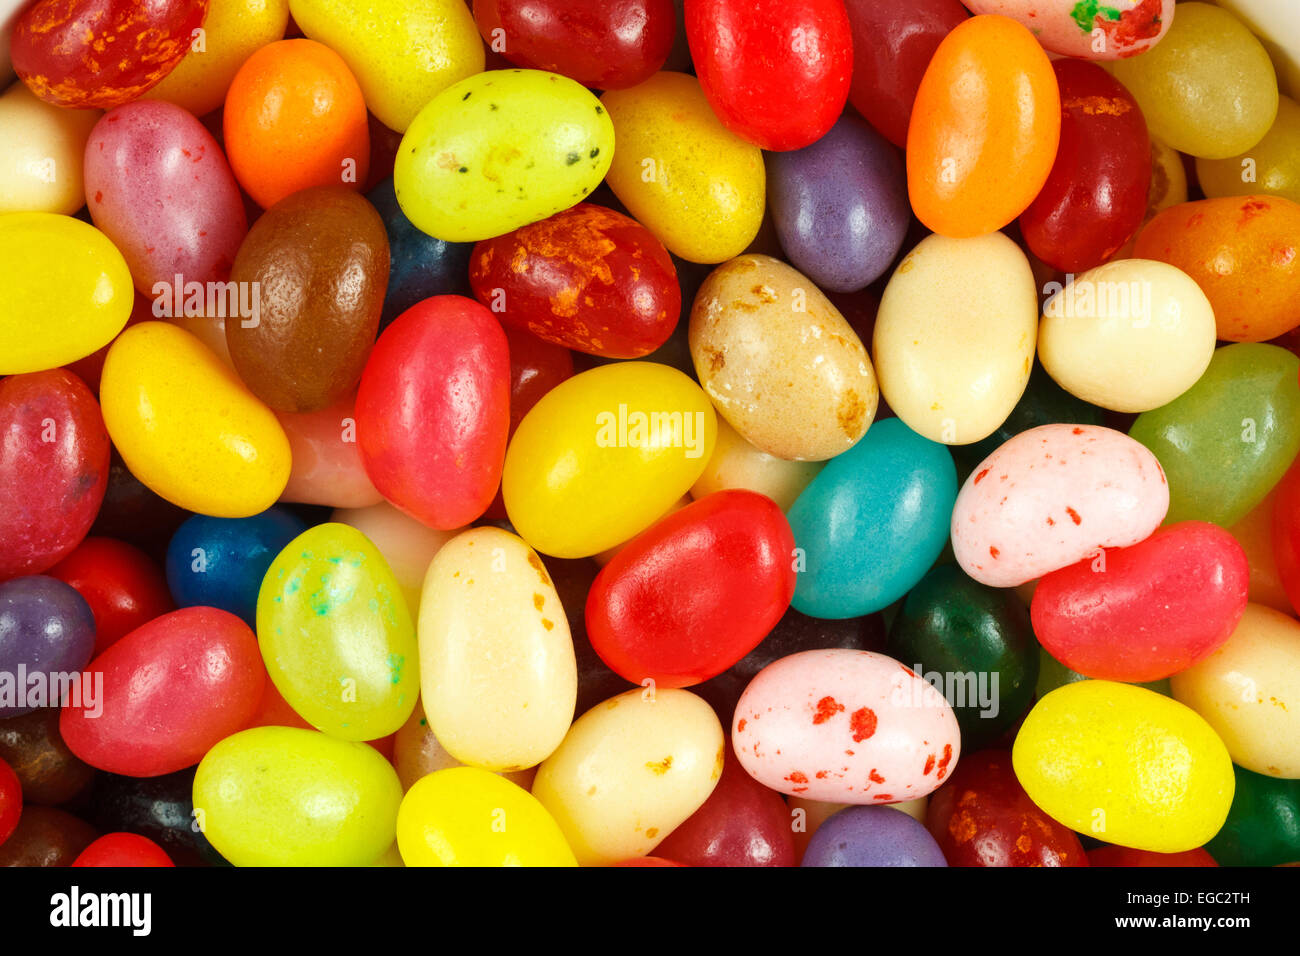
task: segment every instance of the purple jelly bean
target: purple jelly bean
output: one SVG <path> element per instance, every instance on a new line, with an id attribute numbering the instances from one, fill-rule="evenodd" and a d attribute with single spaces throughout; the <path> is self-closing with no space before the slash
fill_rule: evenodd
<path id="1" fill-rule="evenodd" d="M 44 706 L 59 706 L 57 694 L 67 679 L 79 674 L 90 660 L 94 648 L 95 622 L 90 606 L 74 588 L 55 578 L 37 575 L 15 578 L 0 584 L 0 718 L 20 716 Z"/>
<path id="2" fill-rule="evenodd" d="M 947 863 L 937 843 L 924 826 L 906 813 L 889 806 L 862 805 L 847 808 L 834 814 L 819 827 L 810 840 L 802 862 L 804 867 L 946 867 Z"/>

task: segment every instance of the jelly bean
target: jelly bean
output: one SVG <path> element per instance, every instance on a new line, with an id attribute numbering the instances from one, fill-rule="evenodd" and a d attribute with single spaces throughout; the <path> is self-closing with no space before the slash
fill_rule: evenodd
<path id="1" fill-rule="evenodd" d="M 103 503 L 91 529 L 91 534 L 117 538 L 137 545 L 153 555 L 164 555 L 170 536 L 191 514 L 158 496 L 137 479 L 126 466 L 118 452 L 113 448 L 110 460 L 108 483 Z"/>
<path id="2" fill-rule="evenodd" d="M 0 214 L 0 284 L 8 290 L 9 304 L 0 320 L 0 375 L 47 370 L 87 356 L 110 342 L 125 325 L 132 308 L 131 274 L 124 259 L 104 234 L 84 222 L 61 215 L 37 212 Z M 40 335 L 32 335 L 32 329 L 42 330 Z"/>
<path id="3" fill-rule="evenodd" d="M 874 330 L 873 355 L 883 398 L 910 428 L 929 440 L 963 445 L 986 437 L 1005 421 L 1023 394 L 1031 372 L 1037 325 L 1037 300 L 1033 274 L 1023 253 L 1005 234 L 993 233 L 975 238 L 954 239 L 939 235 L 927 237 L 899 264 L 884 291 Z"/>
<path id="4" fill-rule="evenodd" d="M 266 681 L 264 688 L 262 699 L 256 712 L 244 729 L 266 726 L 294 727 L 311 730 L 316 729 L 293 709 L 271 681 Z M 367 742 L 373 745 L 378 742 Z"/>
<path id="5" fill-rule="evenodd" d="M 299 413 L 280 412 L 276 416 L 288 439 L 291 453 L 291 471 L 280 501 L 322 505 L 338 508 L 362 508 L 378 504 L 383 498 L 368 476 L 356 437 L 355 396 L 353 392 L 334 404 L 315 412 Z"/>
<path id="6" fill-rule="evenodd" d="M 78 674 L 90 659 L 94 646 L 94 617 L 88 604 L 75 589 L 59 580 L 44 576 L 24 576 L 0 583 L 0 718 L 20 716 L 46 706 L 58 706 L 67 692 L 66 676 Z"/>
<path id="7" fill-rule="evenodd" d="M 725 735 L 712 708 L 686 690 L 638 688 L 596 705 L 575 721 L 558 750 L 540 765 L 532 792 L 560 826 L 580 865 L 601 865 L 647 854 L 705 803 L 719 781 L 724 765 Z"/>
<path id="8" fill-rule="evenodd" d="M 1300 21 L 1297 17 L 1298 10 L 1291 6 L 1274 4 L 1266 0 L 1219 0 L 1218 5 L 1231 12 L 1257 36 L 1261 39 L 1277 71 L 1280 89 L 1293 97 L 1300 95 Z"/>
<path id="9" fill-rule="evenodd" d="M 940 785 L 960 756 L 959 729 L 952 709 L 937 689 L 900 662 L 878 653 L 845 649 L 810 650 L 779 659 L 758 674 L 743 693 L 733 717 L 732 744 L 744 768 L 762 784 L 784 793 L 853 804 L 886 804 L 925 796 Z"/>
<path id="10" fill-rule="evenodd" d="M 775 457 L 820 461 L 844 452 L 863 438 L 878 407 L 876 382 L 869 355 L 847 321 L 811 281 L 782 262 L 764 255 L 744 255 L 717 267 L 703 284 L 692 308 L 689 331 L 691 353 L 699 380 L 721 415 L 750 443 Z"/>
<path id="11" fill-rule="evenodd" d="M 1300 295 L 1300 254 L 1295 237 L 1300 233 L 1300 203 L 1274 196 L 1251 196 L 1203 200 L 1171 207 L 1158 215 L 1139 232 L 1133 255 L 1167 262 L 1183 270 L 1197 282 L 1213 306 L 1219 338 L 1231 341 L 1260 341 L 1273 338 L 1300 324 L 1300 313 L 1295 304 Z"/>
<path id="12" fill-rule="evenodd" d="M 437 771 L 420 779 L 403 798 L 397 817 L 397 841 L 406 866 L 508 866 L 559 867 L 577 865 L 558 824 L 537 799 L 519 786 L 489 772 L 474 767 L 459 767 Z"/>
<path id="13" fill-rule="evenodd" d="M 1042 260 L 1062 272 L 1080 272 L 1103 263 L 1136 233 L 1146 210 L 1151 174 L 1151 149 L 1143 114 L 1131 94 L 1099 66 L 1075 60 L 1058 60 L 1053 63 L 1062 106 L 1060 143 L 1052 169 L 1041 191 L 1018 220 L 1029 249 Z"/>
<path id="14" fill-rule="evenodd" d="M 1249 566 L 1249 600 L 1287 613 L 1292 613 L 1292 606 L 1288 598 L 1274 548 L 1274 517 L 1280 489 L 1288 481 L 1285 477 L 1249 514 L 1227 529 L 1243 549 Z"/>
<path id="15" fill-rule="evenodd" d="M 430 562 L 441 548 L 462 529 L 442 530 L 430 528 L 384 501 L 366 507 L 336 509 L 329 520 L 351 526 L 360 531 L 379 549 L 407 600 L 412 619 L 416 619 L 425 575 Z"/>
<path id="16" fill-rule="evenodd" d="M 163 572 L 149 556 L 133 545 L 107 537 L 86 537 L 71 554 L 49 570 L 49 575 L 75 588 L 90 606 L 95 622 L 95 655 L 101 653 L 130 631 L 175 608 Z"/>
<path id="17" fill-rule="evenodd" d="M 44 572 L 72 552 L 88 532 L 104 498 L 109 468 L 109 442 L 100 408 L 81 381 L 62 368 L 13 376 L 0 380 L 0 539 L 5 543 L 0 555 L 0 580 L 20 575 Z"/>
<path id="18" fill-rule="evenodd" d="M 259 704 L 265 679 L 253 633 L 237 617 L 213 608 L 184 608 L 159 617 L 125 636 L 88 664 L 80 701 L 74 695 L 65 704 L 60 719 L 60 733 L 72 752 L 93 767 L 129 776 L 157 776 L 192 766 L 218 741 L 246 725 Z M 92 702 L 84 685 L 93 682 L 97 689 Z"/>
<path id="19" fill-rule="evenodd" d="M 1090 865 L 1078 838 L 1069 828 L 1058 823 L 1035 805 L 1015 777 L 1010 754 L 995 749 L 964 755 L 948 784 L 930 797 L 924 822 L 950 865 L 978 867 L 1081 867 Z"/>
<path id="20" fill-rule="evenodd" d="M 1178 853 L 1158 853 L 1116 846 L 1104 846 L 1087 851 L 1089 866 L 1118 867 L 1213 867 L 1219 866 L 1205 849 L 1198 848 Z"/>
<path id="21" fill-rule="evenodd" d="M 131 327 L 114 342 L 105 363 L 100 392 L 107 431 L 131 471 L 155 493 L 188 510 L 217 517 L 245 517 L 259 513 L 275 502 L 285 486 L 290 470 L 289 446 L 283 430 L 273 415 L 196 337 L 166 322 L 147 322 Z"/>
<path id="22" fill-rule="evenodd" d="M 1112 60 L 1132 57 L 1145 52 L 1162 40 L 1169 29 L 1175 13 L 1175 0 L 1082 0 L 962 0 L 976 14 L 999 14 L 1012 17 L 1031 29 L 1044 48 L 1054 53 L 1091 60 Z"/>
<path id="23" fill-rule="evenodd" d="M 1212 198 L 1257 194 L 1275 195 L 1300 203 L 1300 104 L 1290 97 L 1280 96 L 1276 118 L 1269 130 L 1261 140 L 1242 154 L 1218 160 L 1196 159 L 1197 179 L 1206 195 Z"/>
<path id="24" fill-rule="evenodd" d="M 325 44 L 340 54 L 355 76 L 371 112 L 387 127 L 403 133 L 424 105 L 449 85 L 483 71 L 484 57 L 471 12 L 458 0 L 419 0 L 415 3 L 374 0 L 361 6 L 341 0 L 289 0 L 293 18 L 306 36 Z"/>
<path id="25" fill-rule="evenodd" d="M 1044 306 L 1038 346 L 1039 357 L 1046 371 L 1070 393 L 1094 405 L 1122 412 L 1144 412 L 1172 402 L 1195 384 L 1212 361 L 1215 343 L 1215 316 L 1208 299 L 1188 274 L 1163 262 L 1141 259 L 1123 259 L 1093 268 L 1064 285 Z"/>
<path id="26" fill-rule="evenodd" d="M 190 44 L 190 51 L 160 83 L 144 94 L 143 99 L 155 99 L 175 103 L 199 118 L 219 109 L 239 68 L 255 51 L 284 37 L 289 17 L 289 0 L 209 0 L 209 11 L 203 22 L 203 38 L 201 44 L 197 38 Z"/>
<path id="27" fill-rule="evenodd" d="M 365 366 L 356 403 L 357 437 L 368 475 L 385 498 L 430 527 L 446 530 L 463 526 L 482 514 L 494 496 L 501 475 L 509 424 L 510 367 L 506 337 L 492 314 L 478 302 L 457 296 L 437 296 L 417 304 L 397 319 L 381 336 Z"/>
<path id="28" fill-rule="evenodd" d="M 863 121 L 850 115 L 840 118 L 825 135 L 809 146 L 792 152 L 771 154 L 767 159 L 770 206 L 781 245 L 795 267 L 828 292 L 852 292 L 869 285 L 887 270 L 901 248 L 910 220 L 902 161 L 895 148 Z"/>
<path id="29" fill-rule="evenodd" d="M 1273 778 L 1234 766 L 1236 784 L 1232 805 L 1222 829 L 1209 841 L 1206 848 L 1222 866 L 1273 866 L 1300 861 L 1300 780 Z"/>
<path id="30" fill-rule="evenodd" d="M 417 229 L 406 217 L 398 204 L 392 178 L 384 180 L 366 195 L 384 221 L 390 252 L 390 264 L 388 286 L 384 299 L 381 328 L 423 299 L 445 294 L 473 295 L 468 280 L 468 267 L 473 248 L 472 243 L 453 243 L 434 238 Z"/>
<path id="31" fill-rule="evenodd" d="M 1179 151 L 1198 157 L 1220 160 L 1249 150 L 1264 136 L 1276 117 L 1278 98 L 1276 74 L 1260 41 L 1230 12 L 1206 3 L 1181 3 L 1164 39 L 1144 56 L 1117 61 L 1111 69 L 1139 103 L 1153 135 Z"/>
<path id="32" fill-rule="evenodd" d="M 1084 675 L 1070 669 L 1050 655 L 1046 650 L 1042 650 L 1040 656 L 1039 677 L 1036 688 L 1037 697 L 1041 698 L 1051 691 L 1063 685 L 1091 679 Z M 1162 680 L 1137 684 L 1138 686 L 1168 697 L 1173 695 L 1167 678 Z"/>
<path id="33" fill-rule="evenodd" d="M 82 159 L 89 134 L 100 114 L 96 111 L 63 109 L 40 100 L 21 82 L 14 82 L 0 96 L 0 127 L 6 130 L 6 140 L 0 147 L 0 214 L 12 212 L 40 212 L 73 215 L 85 204 L 82 173 Z"/>
<path id="34" fill-rule="evenodd" d="M 622 860 L 607 864 L 609 867 L 684 867 L 689 865 L 657 857 L 641 857 L 627 860 Z"/>
<path id="35" fill-rule="evenodd" d="M 395 192 L 402 210 L 414 225 L 435 238 L 456 242 L 476 241 L 502 235 L 571 207 L 588 195 L 604 178 L 614 153 L 614 129 L 608 115 L 593 94 L 566 77 L 536 69 L 486 72 L 451 85 L 428 102 L 407 129 L 394 165 Z"/>
<path id="36" fill-rule="evenodd" d="M 212 847 L 200 830 L 202 819 L 195 813 L 192 797 L 195 768 L 191 767 L 174 773 L 148 778 L 135 778 L 109 774 L 99 775 L 92 797 L 91 822 L 102 831 L 137 833 L 155 842 L 178 866 L 229 865 Z"/>
<path id="37" fill-rule="evenodd" d="M 937 843 L 921 824 L 903 812 L 887 806 L 855 806 L 838 812 L 827 820 L 812 837 L 801 864 L 805 867 L 946 867 L 947 863 Z"/>
<path id="38" fill-rule="evenodd" d="M 1189 520 L 1166 526 L 1133 546 L 1105 551 L 1042 577 L 1032 597 L 1033 631 L 1046 650 L 1071 669 L 1092 677 L 1125 682 L 1150 682 L 1178 673 L 1207 656 L 1229 639 L 1247 605 L 1249 568 L 1244 551 L 1228 532 L 1214 525 Z M 1115 635 L 1125 635 L 1124 643 L 1116 643 Z"/>
<path id="39" fill-rule="evenodd" d="M 772 500 L 751 491 L 731 490 L 706 497 L 654 525 L 631 541 L 598 575 L 586 603 L 587 630 L 594 649 L 614 671 L 637 685 L 648 680 L 661 687 L 688 687 L 720 674 L 756 647 L 785 613 L 795 588 L 794 539 L 784 515 Z"/>
<path id="40" fill-rule="evenodd" d="M 1291 613 L 1300 603 L 1300 471 L 1293 464 L 1275 487 L 1276 494 L 1269 524 L 1271 549 L 1276 565 L 1277 574 L 1289 603 L 1280 606 L 1266 602 L 1285 613 Z"/>
<path id="41" fill-rule="evenodd" d="M 1097 548 L 1126 547 L 1147 538 L 1159 525 L 1170 508 L 1170 488 L 1160 464 L 1149 450 L 1118 431 L 1096 426 L 1051 424 L 1021 432 L 983 461 L 964 483 L 952 513 L 951 532 L 954 555 L 965 572 L 977 581 L 996 587 L 1014 587 L 1095 554 Z"/>
<path id="42" fill-rule="evenodd" d="M 663 66 L 673 46 L 677 13 L 671 0 L 622 0 L 616 3 L 585 0 L 478 0 L 472 9 L 481 35 L 490 48 L 518 66 L 555 72 L 571 78 L 586 86 L 600 90 L 620 89 L 640 84 Z"/>
<path id="43" fill-rule="evenodd" d="M 673 254 L 692 262 L 719 263 L 741 254 L 757 236 L 764 216 L 766 179 L 761 151 L 726 128 L 717 118 L 695 77 L 662 71 L 632 89 L 607 92 L 600 100 L 612 119 L 618 145 L 606 182 L 631 214 L 657 236 Z"/>
<path id="44" fill-rule="evenodd" d="M 140 834 L 124 833 L 110 833 L 100 837 L 87 846 L 70 864 L 74 867 L 174 867 L 175 865 L 165 851 L 153 841 Z"/>
<path id="45" fill-rule="evenodd" d="M 464 765 L 447 751 L 437 739 L 429 725 L 422 705 L 418 702 L 410 717 L 394 736 L 394 742 L 392 762 L 405 791 L 409 791 L 416 782 L 430 773 Z M 506 779 L 526 790 L 530 789 L 535 775 L 535 770 L 531 768 L 513 772 L 498 772 Z"/>
<path id="46" fill-rule="evenodd" d="M 669 367 L 647 362 L 626 362 L 590 369 L 562 383 L 544 396 L 522 420 L 508 449 L 502 483 L 503 498 L 510 520 L 523 539 L 543 554 L 566 558 L 586 557 L 623 542 L 649 527 L 696 482 L 712 453 L 716 435 L 716 418 L 705 394 L 687 376 Z"/>
<path id="47" fill-rule="evenodd" d="M 259 218 L 238 250 L 230 277 L 241 289 L 249 288 L 253 314 L 226 322 L 227 341 L 235 369 L 251 391 L 273 409 L 288 412 L 314 412 L 342 400 L 356 387 L 377 333 L 388 276 L 389 249 L 382 219 L 365 199 L 338 185 L 304 189 L 277 203 Z"/>
<path id="48" fill-rule="evenodd" d="M 909 593 L 890 627 L 887 654 L 914 667 L 922 675 L 938 674 L 946 681 L 947 697 L 961 729 L 963 743 L 969 747 L 991 744 L 1023 715 L 1031 703 L 1038 674 L 1039 651 L 1026 609 L 1015 595 L 974 582 L 953 564 L 941 564 L 930 570 Z"/>
<path id="49" fill-rule="evenodd" d="M 1174 697 L 1200 714 L 1223 740 L 1234 763 L 1252 771 L 1274 777 L 1300 778 L 1300 705 L 1300 626 L 1293 617 L 1260 605 L 1248 605 L 1231 637 L 1214 652 L 1171 678 Z"/>
<path id="50" fill-rule="evenodd" d="M 96 771 L 73 754 L 59 734 L 60 708 L 44 707 L 18 717 L 11 717 L 0 720 L 0 759 L 8 763 L 20 780 L 25 804 L 60 805 L 76 800 L 88 792 L 96 777 Z"/>
<path id="51" fill-rule="evenodd" d="M 745 772 L 728 747 L 721 778 L 705 803 L 655 848 L 654 853 L 686 866 L 793 866 L 797 862 L 791 813 L 779 795 L 763 786 Z"/>
<path id="52" fill-rule="evenodd" d="M 1032 34 L 1018 23 L 1003 16 L 976 16 L 960 24 L 941 42 L 924 74 L 913 106 L 907 140 L 907 181 L 912 208 L 921 222 L 936 232 L 951 237 L 974 237 L 1000 229 L 1021 214 L 1044 186 L 1053 165 L 1060 135 L 1061 107 L 1057 83 L 1048 58 Z"/>
<path id="53" fill-rule="evenodd" d="M 919 581 L 945 547 L 957 486 L 955 467 L 946 449 L 917 435 L 898 419 L 887 419 L 874 425 L 854 448 L 832 460 L 796 500 L 788 515 L 801 561 L 793 607 L 814 617 L 849 618 L 878 611 L 899 599 Z"/>
<path id="54" fill-rule="evenodd" d="M 242 731 L 218 742 L 204 757 L 194 778 L 193 802 L 204 833 L 221 855 L 237 866 L 357 866 L 370 864 L 392 844 L 402 791 L 392 766 L 371 747 L 296 728 L 265 727 Z"/>
<path id="55" fill-rule="evenodd" d="M 1059 823 L 1121 846 L 1166 853 L 1181 852 L 1201 846 L 1221 828 L 1231 803 L 1234 783 L 1228 751 L 1208 723 L 1192 709 L 1145 689 L 1107 681 L 1088 680 L 1059 687 L 1038 701 L 1018 732 L 1011 757 L 1017 778 L 1035 804 Z"/>
<path id="56" fill-rule="evenodd" d="M 1144 223 L 1166 208 L 1186 202 L 1188 198 L 1187 172 L 1182 162 L 1182 154 L 1151 136 L 1150 140 L 1152 153 L 1152 178 L 1148 193 L 1148 202 Z"/>
<path id="57" fill-rule="evenodd" d="M 431 562 L 424 582 L 419 623 L 421 695 L 432 732 L 451 755 L 463 763 L 492 770 L 519 770 L 536 765 L 556 750 L 573 720 L 577 681 L 573 649 L 566 618 L 553 585 L 536 553 L 514 534 L 495 528 L 478 528 L 462 533 L 443 546 Z"/>
<path id="58" fill-rule="evenodd" d="M 20 780 L 6 761 L 0 758 L 0 845 L 7 840 L 17 826 L 22 812 L 23 796 Z"/>
<path id="59" fill-rule="evenodd" d="M 1300 359 L 1280 347 L 1262 344 L 1236 344 L 1217 349 L 1206 371 L 1192 388 L 1171 403 L 1138 416 L 1129 433 L 1154 453 L 1170 480 L 1169 522 L 1193 519 L 1229 526 L 1249 512 L 1280 479 L 1300 449 L 1300 389 L 1297 385 Z"/>
<path id="60" fill-rule="evenodd" d="M 14 68 L 23 82 L 41 98 L 61 107 L 110 109 L 136 99 L 173 70 L 189 50 L 194 31 L 201 28 L 210 0 L 160 0 L 144 6 L 123 0 L 38 0 L 23 11 L 16 21 L 10 50 Z"/>
<path id="61" fill-rule="evenodd" d="M 332 522 L 314 526 L 290 541 L 268 566 L 257 600 L 257 635 L 269 676 L 290 706 L 316 728 L 332 736 L 355 741 L 372 740 L 393 733 L 406 721 L 415 705 L 418 685 L 415 628 L 397 581 L 376 547 L 356 528 Z"/>
<path id="62" fill-rule="evenodd" d="M 893 3 L 888 0 L 845 0 L 851 28 L 854 60 L 849 98 L 853 106 L 877 130 L 899 147 L 905 146 L 912 107 L 925 70 L 943 38 L 968 17 L 959 0 L 914 0 L 906 4 Z"/>
<path id="63" fill-rule="evenodd" d="M 26 806 L 13 835 L 0 847 L 0 867 L 16 866 L 35 867 L 68 866 L 99 834 L 90 824 L 65 811 L 45 806 Z"/>
<path id="64" fill-rule="evenodd" d="M 365 100 L 355 78 L 341 57 L 328 47 L 309 39 L 288 39 L 264 45 L 245 60 L 233 78 L 228 91 L 223 116 L 225 145 L 236 179 L 264 210 L 292 193 L 312 186 L 343 185 L 358 190 L 368 174 L 370 147 Z"/>
<path id="65" fill-rule="evenodd" d="M 640 358 L 660 347 L 672 332 L 681 312 L 681 295 L 672 261 L 666 249 L 646 228 L 626 216 L 600 206 L 582 203 L 547 219 L 477 245 L 470 266 L 470 280 L 477 298 L 499 315 L 506 325 L 530 332 L 547 341 L 575 350 L 613 358 Z"/>
<path id="66" fill-rule="evenodd" d="M 172 596 L 180 607 L 204 606 L 217 608 L 238 616 L 251 627 L 255 627 L 258 596 L 266 571 L 283 548 L 307 528 L 301 519 L 283 508 L 274 507 L 262 513 L 245 518 L 231 519 L 195 515 L 187 520 L 173 535 L 167 549 L 165 577 Z"/>
<path id="67" fill-rule="evenodd" d="M 704 471 L 689 492 L 697 500 L 726 489 L 745 489 L 763 494 L 775 501 L 782 511 L 787 511 L 799 495 L 824 467 L 824 462 L 809 462 L 781 459 L 760 450 L 743 438 L 725 419 L 718 418 L 717 437 L 713 453 Z"/>
<path id="68" fill-rule="evenodd" d="M 723 124 L 741 137 L 767 150 L 797 150 L 821 139 L 837 120 L 847 100 L 853 63 L 851 30 L 844 4 L 835 0 L 810 0 L 793 7 L 779 0 L 686 0 L 684 24 L 694 65 L 705 95 Z"/>

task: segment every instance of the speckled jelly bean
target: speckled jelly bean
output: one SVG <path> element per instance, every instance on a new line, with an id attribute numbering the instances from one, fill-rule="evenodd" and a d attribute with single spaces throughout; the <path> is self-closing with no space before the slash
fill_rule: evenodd
<path id="1" fill-rule="evenodd" d="M 1047 51 L 1090 60 L 1112 60 L 1137 56 L 1160 42 L 1169 29 L 1175 14 L 1175 0 L 1115 0 L 1111 3 L 1095 0 L 962 0 L 976 14 L 997 14 L 1014 18 L 1029 28 Z"/>

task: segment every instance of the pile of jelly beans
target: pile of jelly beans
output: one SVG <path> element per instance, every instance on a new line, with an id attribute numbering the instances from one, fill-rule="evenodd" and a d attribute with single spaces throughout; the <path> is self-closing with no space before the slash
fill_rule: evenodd
<path id="1" fill-rule="evenodd" d="M 1277 0 L 236 0 L 35 0 L 15 5 L 0 60 L 14 71 L 0 97 L 0 860 L 12 865 L 1268 866 L 1300 862 L 1300 98 L 1300 6 Z"/>

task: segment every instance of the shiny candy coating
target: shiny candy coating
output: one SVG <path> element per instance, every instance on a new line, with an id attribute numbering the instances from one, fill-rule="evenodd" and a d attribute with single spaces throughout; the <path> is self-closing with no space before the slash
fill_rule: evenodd
<path id="1" fill-rule="evenodd" d="M 886 806 L 857 806 L 838 811 L 821 825 L 811 839 L 800 865 L 806 867 L 943 867 L 948 865 L 939 846 L 923 825 L 902 811 Z"/>
<path id="2" fill-rule="evenodd" d="M 60 689 L 65 686 L 62 675 L 76 675 L 88 662 L 94 647 L 94 617 L 88 604 L 73 588 L 59 580 L 45 576 L 24 576 L 0 583 L 0 718 L 10 718 L 30 713 L 40 707 L 58 706 Z M 93 697 L 94 688 L 86 688 Z"/>

